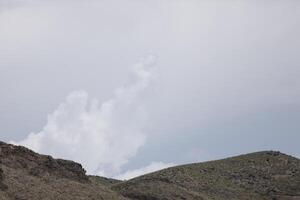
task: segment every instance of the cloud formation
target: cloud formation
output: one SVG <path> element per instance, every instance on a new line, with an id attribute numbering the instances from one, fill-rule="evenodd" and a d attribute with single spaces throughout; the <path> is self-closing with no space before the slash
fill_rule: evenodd
<path id="1" fill-rule="evenodd" d="M 61 103 L 55 111 L 48 116 L 48 120 L 42 131 L 38 133 L 30 133 L 26 139 L 22 141 L 13 143 L 26 146 L 40 153 L 53 155 L 53 156 L 77 161 L 83 164 L 88 173 L 101 175 L 110 177 L 120 173 L 121 167 L 125 164 L 136 154 L 138 150 L 144 143 L 147 135 L 142 131 L 143 125 L 146 119 L 146 113 L 141 102 L 142 95 L 150 86 L 152 81 L 155 76 L 155 56 L 149 56 L 132 67 L 132 76 L 130 81 L 125 85 L 117 89 L 111 99 L 101 104 L 95 99 L 90 99 L 88 95 L 85 91 L 74 91 L 66 98 L 65 102 Z"/>
<path id="2" fill-rule="evenodd" d="M 148 133 L 146 143 L 122 170 L 139 168 L 155 161 L 163 161 L 175 163 L 184 163 L 224 157 L 259 150 L 274 149 L 294 155 L 300 155 L 299 140 L 300 120 L 300 59 L 299 54 L 300 46 L 299 37 L 300 1 L 254 1 L 250 0 L 230 1 L 209 0 L 205 1 L 193 0 L 153 1 L 95 0 L 91 1 L 81 0 L 0 0 L 0 125 L 1 141 L 19 141 L 27 137 L 28 132 L 38 133 L 45 124 L 45 113 L 51 113 L 67 94 L 79 88 L 98 100 L 101 104 L 110 98 L 113 90 L 126 82 L 127 67 L 139 56 L 151 51 L 160 56 L 159 65 L 163 66 L 159 71 L 159 80 L 155 82 L 157 95 L 139 96 L 136 105 L 146 104 L 148 118 L 145 128 L 138 128 L 142 132 Z M 139 127 L 143 127 L 144 120 L 140 118 Z M 87 107 L 90 107 L 91 99 L 87 97 Z M 125 118 L 123 113 L 119 118 Z M 139 111 L 142 116 L 144 111 Z"/>

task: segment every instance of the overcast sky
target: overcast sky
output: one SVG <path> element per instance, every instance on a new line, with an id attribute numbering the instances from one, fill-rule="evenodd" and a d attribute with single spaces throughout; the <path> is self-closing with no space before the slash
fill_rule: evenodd
<path id="1" fill-rule="evenodd" d="M 298 0 L 230 0 L 226 1 L 210 0 L 64 0 L 0 0 L 0 140 L 25 145 L 39 152 L 81 162 L 89 173 L 121 178 L 127 178 L 150 171 L 177 164 L 203 161 L 256 151 L 272 149 L 300 157 L 300 4 Z"/>

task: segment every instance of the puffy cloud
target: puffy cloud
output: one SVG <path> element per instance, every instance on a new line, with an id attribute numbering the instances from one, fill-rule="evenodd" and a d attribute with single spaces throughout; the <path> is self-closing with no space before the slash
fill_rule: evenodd
<path id="1" fill-rule="evenodd" d="M 88 173 L 109 176 L 113 176 L 119 173 L 122 166 L 128 162 L 137 152 L 140 147 L 145 143 L 146 135 L 142 130 L 146 117 L 146 113 L 141 100 L 144 92 L 150 86 L 152 81 L 155 76 L 155 56 L 149 56 L 133 66 L 131 80 L 125 85 L 117 89 L 111 99 L 101 104 L 95 99 L 90 99 L 88 95 L 85 91 L 74 91 L 66 98 L 65 102 L 61 103 L 55 111 L 48 116 L 48 120 L 42 131 L 38 133 L 30 133 L 26 139 L 22 141 L 13 143 L 26 146 L 40 153 L 46 154 L 50 154 L 54 156 L 77 161 L 83 164 Z"/>
<path id="2" fill-rule="evenodd" d="M 115 178 L 122 180 L 128 180 L 142 175 L 145 174 L 160 170 L 170 167 L 174 166 L 174 164 L 170 163 L 157 162 L 153 162 L 149 165 L 138 169 L 132 170 L 130 170 L 122 174 L 116 176 Z"/>
<path id="3" fill-rule="evenodd" d="M 149 120 L 144 130 L 149 135 L 146 146 L 140 152 L 126 167 L 133 169 L 138 165 L 156 160 L 178 163 L 199 161 L 265 149 L 276 149 L 296 155 L 300 155 L 299 140 L 300 77 L 299 37 L 300 1 L 217 1 L 182 0 L 166 1 L 157 0 L 149 1 L 103 0 L 99 1 L 71 0 L 0 0 L 0 102 L 1 140 L 7 141 L 11 140 L 20 141 L 31 131 L 36 132 L 31 137 L 31 143 L 37 145 L 42 144 L 36 134 L 44 124 L 44 115 L 53 111 L 57 103 L 67 94 L 75 88 L 82 88 L 102 103 L 110 95 L 112 90 L 125 82 L 124 75 L 126 71 L 123 65 L 128 65 L 139 55 L 154 51 L 160 58 L 160 79 L 157 83 L 157 95 L 146 99 Z M 143 119 L 132 116 L 131 107 L 125 106 L 130 114 L 119 110 L 121 106 L 117 106 L 114 116 L 114 124 L 119 123 L 131 116 L 140 124 L 138 130 L 142 133 Z M 145 115 L 139 98 L 138 103 L 132 105 L 140 115 Z M 228 138 L 239 138 L 238 144 Z M 87 108 L 92 102 L 87 96 Z M 156 149 L 163 149 L 158 155 Z M 62 153 L 56 153 L 60 158 Z"/>

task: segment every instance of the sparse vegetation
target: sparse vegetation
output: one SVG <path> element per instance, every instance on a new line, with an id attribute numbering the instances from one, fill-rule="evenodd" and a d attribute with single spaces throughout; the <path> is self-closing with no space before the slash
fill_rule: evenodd
<path id="1" fill-rule="evenodd" d="M 80 164 L 70 161 L 55 159 L 49 156 L 40 155 L 26 148 L 0 143 L 0 200 L 30 200 L 51 199 L 69 200 L 84 199 L 123 200 L 127 199 L 138 200 L 172 200 L 176 199 L 215 200 L 239 200 L 244 199 L 255 200 L 259 199 L 282 200 L 291 200 L 300 199 L 300 160 L 296 158 L 277 152 L 271 151 L 259 152 L 216 161 L 192 164 L 169 168 L 133 179 L 125 182 L 107 178 L 94 176 L 87 176 Z"/>
<path id="2" fill-rule="evenodd" d="M 130 180 L 116 185 L 112 188 L 125 196 L 134 199 L 203 199 L 222 199 L 226 200 L 231 199 L 300 199 L 300 160 L 296 158 L 277 152 L 269 151 L 264 152 L 259 152 L 221 160 L 197 164 L 184 165 L 167 169 Z"/>
<path id="3" fill-rule="evenodd" d="M 97 184 L 86 176 L 85 171 L 80 164 L 70 161 L 54 159 L 50 156 L 43 156 L 23 147 L 16 146 L 0 143 L 0 200 L 81 200 L 85 199 L 98 200 L 124 200 L 126 199 L 103 184 Z"/>

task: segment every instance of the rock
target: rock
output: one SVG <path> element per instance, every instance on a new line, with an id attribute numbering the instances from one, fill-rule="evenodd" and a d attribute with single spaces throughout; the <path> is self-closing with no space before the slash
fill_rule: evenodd
<path id="1" fill-rule="evenodd" d="M 86 176 L 86 172 L 81 165 L 72 161 L 65 160 L 59 159 L 55 159 L 50 156 L 44 155 L 40 155 L 24 147 L 20 146 L 16 146 L 8 144 L 1 142 L 0 145 L 0 162 L 5 165 L 11 168 L 24 170 L 28 172 L 28 174 L 41 177 L 47 175 L 54 176 L 58 178 L 63 178 L 72 179 L 81 182 L 88 182 L 88 176 Z"/>
<path id="2" fill-rule="evenodd" d="M 7 144 L 0 142 L 0 200 L 38 200 L 42 199 L 53 200 L 80 200 L 84 199 L 93 200 L 105 199 L 110 200 L 127 200 L 123 196 L 111 190 L 107 183 L 102 183 L 102 179 L 90 180 L 81 164 L 71 161 L 59 159 L 54 159 L 53 157 L 36 153 L 24 147 Z"/>
<path id="3" fill-rule="evenodd" d="M 8 189 L 7 185 L 4 184 L 4 180 L 5 176 L 4 178 L 4 173 L 1 167 L 0 169 L 0 191 L 4 191 Z"/>

